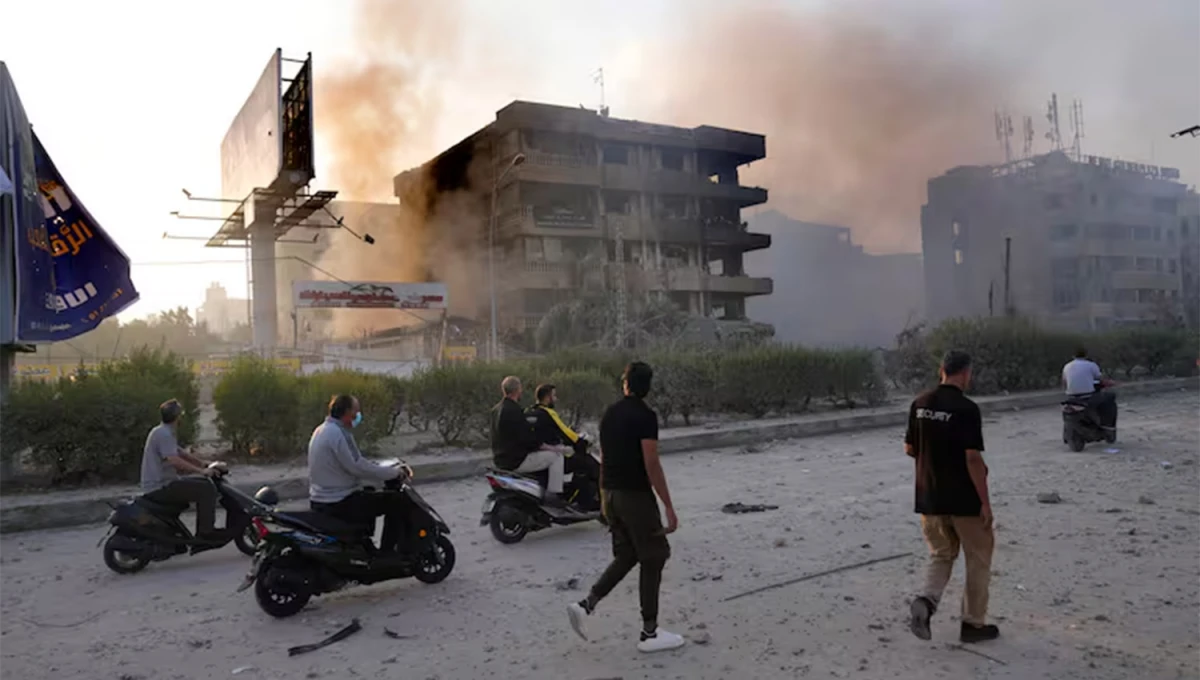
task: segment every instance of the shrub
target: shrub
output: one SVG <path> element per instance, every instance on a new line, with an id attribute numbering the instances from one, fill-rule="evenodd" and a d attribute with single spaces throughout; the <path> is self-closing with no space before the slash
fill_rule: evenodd
<path id="1" fill-rule="evenodd" d="M 102 365 L 93 372 L 81 372 L 53 383 L 21 382 L 13 388 L 4 409 L 3 436 L 7 457 L 29 448 L 30 462 L 50 471 L 52 485 L 116 481 L 132 482 L 137 480 L 146 437 L 149 430 L 161 422 L 157 406 L 171 398 L 179 399 L 186 409 L 177 433 L 180 444 L 186 446 L 194 442 L 198 428 L 198 388 L 190 368 L 184 359 L 167 352 L 136 350 L 127 359 Z"/>
<path id="2" fill-rule="evenodd" d="M 360 448 L 367 452 L 389 433 L 391 416 L 396 405 L 395 392 L 396 385 L 382 376 L 341 369 L 332 371 L 317 373 L 301 378 L 300 382 L 303 392 L 300 403 L 299 419 L 300 437 L 304 436 L 305 429 L 310 432 L 327 417 L 329 403 L 333 397 L 342 394 L 351 394 L 358 399 L 363 418 L 359 426 L 354 429 L 354 437 Z"/>
<path id="3" fill-rule="evenodd" d="M 651 358 L 649 362 L 654 369 L 655 375 L 650 398 L 662 419 L 664 427 L 668 425 L 672 416 L 678 414 L 683 420 L 685 425 L 690 425 L 692 416 L 707 409 L 713 408 L 717 377 L 717 355 L 706 353 L 665 353 Z"/>
<path id="4" fill-rule="evenodd" d="M 216 424 L 221 437 L 228 443 L 234 456 L 256 455 L 269 459 L 284 459 L 299 455 L 303 450 L 306 434 L 302 427 L 304 392 L 301 378 L 261 358 L 247 355 L 238 358 L 214 388 L 213 399 L 217 414 Z M 308 425 L 308 433 L 319 422 Z"/>
<path id="5" fill-rule="evenodd" d="M 617 379 L 607 376 L 596 370 L 579 370 L 577 371 L 561 371 L 553 373 L 537 382 L 555 384 L 559 400 L 559 412 L 568 426 L 576 429 L 585 420 L 596 420 L 602 415 L 605 409 L 620 397 Z M 534 395 L 530 386 L 525 402 L 532 404 Z"/>

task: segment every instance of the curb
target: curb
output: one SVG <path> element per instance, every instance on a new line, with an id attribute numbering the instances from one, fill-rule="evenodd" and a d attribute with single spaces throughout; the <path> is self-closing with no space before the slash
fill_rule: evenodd
<path id="1" fill-rule="evenodd" d="M 761 423 L 751 422 L 741 426 L 707 432 L 698 432 L 662 438 L 659 451 L 666 454 L 739 446 L 767 441 L 803 438 L 849 431 L 901 426 L 907 421 L 907 410 L 901 407 L 893 411 L 855 414 L 844 413 L 798 422 Z M 108 504 L 126 500 L 127 494 L 106 497 L 5 507 L 0 508 L 0 534 L 94 524 L 105 522 L 111 509 Z M 463 479 L 481 475 L 490 463 L 490 455 L 481 454 L 473 457 L 413 465 L 416 478 L 423 483 Z M 983 414 L 1048 406 L 1060 403 L 1062 396 L 1053 391 L 1000 397 L 978 402 Z M 1169 391 L 1197 386 L 1197 378 L 1169 379 L 1130 383 L 1120 386 L 1118 394 L 1135 395 Z M 271 483 L 282 501 L 305 499 L 308 492 L 308 476 L 293 476 Z M 244 492 L 254 493 L 259 485 L 240 485 L 236 487 Z"/>

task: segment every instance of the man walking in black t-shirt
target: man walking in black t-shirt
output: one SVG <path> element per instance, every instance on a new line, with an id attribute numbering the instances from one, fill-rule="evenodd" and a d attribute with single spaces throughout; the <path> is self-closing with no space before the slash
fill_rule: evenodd
<path id="1" fill-rule="evenodd" d="M 640 564 L 639 592 L 643 627 L 638 645 L 640 652 L 655 652 L 679 648 L 685 644 L 683 637 L 657 627 L 658 602 L 662 571 L 671 551 L 666 536 L 676 530 L 678 522 L 658 454 L 658 416 L 644 401 L 650 389 L 653 372 L 648 364 L 635 362 L 626 367 L 623 378 L 625 397 L 607 409 L 600 423 L 601 478 L 604 512 L 609 522 L 614 558 L 585 599 L 568 607 L 571 625 L 579 636 L 587 639 L 583 629 L 584 618 L 635 566 Z M 664 505 L 668 525 L 663 527 L 655 492 Z"/>
<path id="2" fill-rule="evenodd" d="M 999 636 L 998 627 L 986 623 L 991 565 L 994 543 L 992 524 L 993 519 L 988 490 L 988 469 L 983 459 L 982 421 L 978 406 L 963 394 L 971 379 L 971 358 L 963 352 L 951 351 L 944 358 L 941 368 L 941 385 L 917 397 L 911 405 L 905 443 L 905 453 L 916 460 L 915 505 L 931 555 L 923 591 L 911 604 L 911 630 L 920 639 L 931 640 L 930 619 L 937 609 L 961 546 L 965 556 L 966 576 L 960 640 L 969 643 L 991 640 Z"/>

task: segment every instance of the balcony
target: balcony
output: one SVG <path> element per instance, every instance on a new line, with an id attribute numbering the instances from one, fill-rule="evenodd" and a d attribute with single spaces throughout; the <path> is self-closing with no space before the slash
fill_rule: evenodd
<path id="1" fill-rule="evenodd" d="M 521 207 L 511 208 L 502 212 L 498 218 L 498 229 L 500 234 L 509 237 L 521 234 L 565 237 L 569 238 L 574 237 L 599 236 L 600 232 L 596 228 L 599 222 L 593 215 L 557 211 L 553 209 L 527 205 Z"/>
<path id="2" fill-rule="evenodd" d="M 671 267 L 654 270 L 636 270 L 640 277 L 642 286 L 649 291 L 710 292 L 737 295 L 767 295 L 773 293 L 773 281 L 769 278 L 742 276 L 725 276 L 706 273 L 697 267 Z"/>
<path id="3" fill-rule="evenodd" d="M 767 199 L 767 190 L 759 187 L 749 187 L 733 184 L 718 184 L 704 177 L 688 172 L 647 168 L 643 166 L 629 165 L 603 164 L 600 173 L 604 189 L 624 191 L 692 195 L 732 201 L 743 207 L 765 203 Z"/>
<path id="4" fill-rule="evenodd" d="M 1113 289 L 1131 289 L 1176 290 L 1180 289 L 1180 275 L 1154 271 L 1123 270 L 1112 272 L 1111 277 L 1111 284 Z"/>
<path id="5" fill-rule="evenodd" d="M 504 185 L 514 180 L 548 183 L 595 185 L 599 183 L 600 175 L 599 166 L 595 160 L 582 156 L 558 154 L 536 151 L 527 151 L 525 155 L 526 161 L 513 169 L 505 179 Z"/>

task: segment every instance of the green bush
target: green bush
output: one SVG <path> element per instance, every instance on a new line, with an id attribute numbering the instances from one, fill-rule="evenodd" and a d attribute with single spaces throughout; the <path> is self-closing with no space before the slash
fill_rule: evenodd
<path id="1" fill-rule="evenodd" d="M 301 420 L 306 396 L 302 379 L 264 359 L 249 355 L 238 358 L 214 388 L 213 399 L 217 413 L 216 424 L 221 438 L 230 445 L 232 455 L 236 457 L 253 455 L 275 460 L 292 458 L 303 452 L 306 439 Z M 320 422 L 318 419 L 310 425 L 308 432 Z"/>
<path id="2" fill-rule="evenodd" d="M 718 354 L 698 353 L 667 353 L 649 358 L 655 374 L 650 399 L 662 419 L 663 425 L 668 426 L 672 416 L 679 414 L 685 425 L 691 425 L 691 416 L 713 408 L 718 374 L 717 366 Z"/>
<path id="3" fill-rule="evenodd" d="M 577 428 L 585 420 L 594 421 L 601 417 L 605 409 L 619 398 L 620 392 L 618 385 L 619 379 L 602 373 L 596 370 L 557 371 L 544 379 L 540 379 L 538 383 L 548 383 L 556 386 L 559 401 L 558 410 L 565 423 L 572 428 Z M 528 405 L 533 403 L 535 386 L 527 387 L 527 393 L 523 401 Z"/>
<path id="4" fill-rule="evenodd" d="M 351 394 L 358 399 L 363 418 L 359 426 L 354 429 L 354 437 L 360 448 L 369 452 L 388 432 L 396 403 L 396 383 L 381 376 L 348 370 L 340 369 L 330 372 L 316 373 L 299 379 L 303 392 L 300 404 L 300 428 L 302 436 L 306 428 L 309 433 L 327 417 L 329 404 L 333 397 L 342 394 Z"/>
<path id="5" fill-rule="evenodd" d="M 175 355 L 160 351 L 136 350 L 127 359 L 102 365 L 93 372 L 82 371 L 53 383 L 21 382 L 14 386 L 4 409 L 3 434 L 6 455 L 11 456 L 28 449 L 31 463 L 50 472 L 52 485 L 116 481 L 137 482 L 146 436 L 160 421 L 158 405 L 172 398 L 178 399 L 186 409 L 177 431 L 179 443 L 184 446 L 194 443 L 198 431 L 199 391 L 194 376 L 185 360 Z"/>

